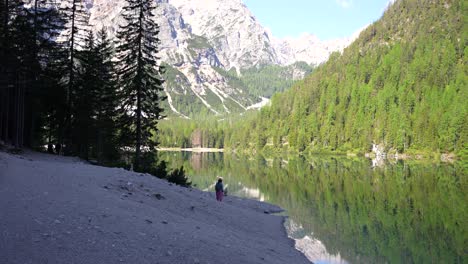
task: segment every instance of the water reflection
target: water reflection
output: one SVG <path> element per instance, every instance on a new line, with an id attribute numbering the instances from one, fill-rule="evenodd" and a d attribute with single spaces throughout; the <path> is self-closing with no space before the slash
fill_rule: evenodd
<path id="1" fill-rule="evenodd" d="M 339 253 L 337 255 L 329 254 L 324 244 L 318 239 L 314 237 L 313 233 L 307 234 L 303 227 L 295 222 L 290 217 L 285 224 L 287 232 L 291 238 L 293 238 L 296 242 L 295 247 L 300 251 L 311 261 L 316 264 L 348 264 L 348 262 L 341 257 Z"/>
<path id="2" fill-rule="evenodd" d="M 467 212 L 467 174 L 457 164 L 449 165 L 399 162 L 391 165 L 373 167 L 371 160 L 355 158 L 317 157 L 306 159 L 298 157 L 289 157 L 284 159 L 244 158 L 218 153 L 173 153 L 167 154 L 161 153 L 174 167 L 184 165 L 193 182 L 198 188 L 210 190 L 217 176 L 223 177 L 231 195 L 253 198 L 277 204 L 286 209 L 290 219 L 287 225 L 288 234 L 296 239 L 296 247 L 316 263 L 464 263 L 468 243 L 466 226 Z"/>

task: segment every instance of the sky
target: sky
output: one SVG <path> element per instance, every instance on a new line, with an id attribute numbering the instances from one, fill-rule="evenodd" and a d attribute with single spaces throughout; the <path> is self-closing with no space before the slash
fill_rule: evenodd
<path id="1" fill-rule="evenodd" d="M 327 40 L 352 36 L 355 33 L 367 25 L 379 19 L 382 15 L 390 0 L 242 0 L 261 24 L 272 32 L 274 36 L 279 38 L 290 37 L 298 37 L 304 33 L 310 33 L 315 35 L 322 40 Z"/>

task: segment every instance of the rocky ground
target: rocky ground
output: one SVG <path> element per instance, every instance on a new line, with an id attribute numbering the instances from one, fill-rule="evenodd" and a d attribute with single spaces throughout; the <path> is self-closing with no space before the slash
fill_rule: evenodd
<path id="1" fill-rule="evenodd" d="M 283 225 L 283 217 L 270 214 L 281 210 L 276 206 L 229 196 L 222 203 L 215 201 L 214 194 L 180 187 L 148 175 L 130 172 L 122 169 L 93 166 L 74 158 L 68 158 L 30 152 L 19 155 L 14 155 L 0 152 L 0 264 L 22 263 L 172 263 L 309 263 L 301 253 L 295 250 L 293 241 L 287 238 Z"/>

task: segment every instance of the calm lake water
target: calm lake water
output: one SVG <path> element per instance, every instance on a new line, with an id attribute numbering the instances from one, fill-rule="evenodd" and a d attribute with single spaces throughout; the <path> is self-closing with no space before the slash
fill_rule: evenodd
<path id="1" fill-rule="evenodd" d="M 162 158 L 168 161 L 172 168 L 183 166 L 196 188 L 214 192 L 214 184 L 217 176 L 222 176 L 229 195 L 252 198 L 278 205 L 285 209 L 289 218 L 286 225 L 289 236 L 295 239 L 297 248 L 316 264 L 335 263 L 466 263 L 468 254 L 467 175 L 461 166 L 446 164 L 436 164 L 417 162 L 399 162 L 375 167 L 369 159 L 325 156 L 309 158 L 296 157 L 268 159 L 262 157 L 246 158 L 217 153 L 161 152 Z"/>

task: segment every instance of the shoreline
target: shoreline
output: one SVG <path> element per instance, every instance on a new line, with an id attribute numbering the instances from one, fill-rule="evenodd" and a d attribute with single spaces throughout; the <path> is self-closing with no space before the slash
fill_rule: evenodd
<path id="1" fill-rule="evenodd" d="M 157 148 L 158 151 L 175 152 L 186 152 L 205 153 L 222 153 L 226 151 L 224 149 L 212 148 L 168 148 L 160 147 L 162 148 Z"/>
<path id="2" fill-rule="evenodd" d="M 295 249 L 294 240 L 288 237 L 284 224 L 285 217 L 273 214 L 282 210 L 279 206 L 228 195 L 221 203 L 216 201 L 213 193 L 177 186 L 147 174 L 136 173 L 117 168 L 108 168 L 90 165 L 78 159 L 28 151 L 18 156 L 0 151 L 0 177 L 2 184 L 0 191 L 0 209 L 2 216 L 0 231 L 8 231 L 0 245 L 0 258 L 10 264 L 47 262 L 56 263 L 214 263 L 220 262 L 225 263 L 310 263 L 302 253 Z"/>
<path id="3" fill-rule="evenodd" d="M 266 158 L 275 157 L 280 157 L 286 155 L 297 155 L 307 157 L 307 156 L 322 155 L 336 156 L 355 157 L 361 157 L 373 160 L 374 159 L 390 162 L 402 160 L 405 161 L 427 161 L 447 163 L 454 163 L 463 159 L 452 152 L 447 153 L 429 152 L 394 153 L 385 153 L 385 155 L 377 155 L 373 152 L 365 152 L 367 153 L 358 152 L 325 151 L 318 151 L 305 153 L 285 151 L 271 152 L 258 152 L 251 150 L 247 151 L 246 149 L 240 152 L 234 149 L 202 148 L 170 148 L 162 147 L 157 149 L 158 151 L 167 152 L 182 152 L 205 153 L 220 153 L 250 155 L 253 153 L 260 154 Z"/>

